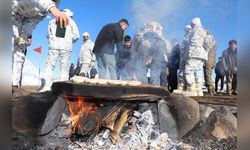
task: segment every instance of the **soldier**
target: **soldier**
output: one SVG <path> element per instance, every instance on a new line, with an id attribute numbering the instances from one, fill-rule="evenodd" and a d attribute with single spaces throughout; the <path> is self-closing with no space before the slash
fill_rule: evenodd
<path id="1" fill-rule="evenodd" d="M 186 81 L 184 73 L 185 73 L 185 66 L 187 59 L 188 55 L 188 51 L 190 38 L 190 34 L 192 29 L 190 25 L 186 25 L 185 28 L 185 33 L 183 41 L 183 45 L 181 50 L 180 53 L 180 60 L 178 76 L 178 85 L 177 90 L 174 90 L 174 93 L 183 93 L 181 92 L 185 91 L 186 87 Z"/>
<path id="2" fill-rule="evenodd" d="M 212 76 L 212 72 L 216 64 L 216 51 L 217 47 L 216 42 L 212 34 L 208 31 L 207 30 L 207 35 L 205 39 L 204 46 L 208 51 L 208 60 L 205 61 L 204 70 L 204 72 L 205 84 L 208 90 L 208 94 L 210 95 L 214 95 L 214 87 L 213 82 L 211 76 Z"/>
<path id="3" fill-rule="evenodd" d="M 32 32 L 35 28 L 38 23 L 46 17 L 48 12 L 55 16 L 56 20 L 58 20 L 60 24 L 61 27 L 66 26 L 68 23 L 69 18 L 63 13 L 59 10 L 58 11 L 57 7 L 59 4 L 59 0 L 13 0 L 12 3 L 12 16 L 13 34 L 14 46 L 13 44 L 12 66 L 12 84 L 13 88 L 15 88 L 20 87 L 20 83 L 22 71 L 22 67 L 24 63 L 25 57 L 25 51 L 27 47 L 28 46 L 32 44 L 31 40 L 28 40 L 28 36 L 32 35 Z"/>
<path id="4" fill-rule="evenodd" d="M 132 64 L 134 68 L 135 78 L 136 79 L 146 84 L 151 83 L 149 84 L 160 85 L 160 79 L 161 73 L 166 64 L 166 60 L 164 56 L 164 55 L 166 51 L 166 44 L 165 40 L 162 35 L 163 27 L 157 22 L 148 22 L 150 23 L 145 23 L 144 27 L 137 32 L 134 39 L 133 44 L 134 42 L 134 49 L 132 52 L 132 57 L 131 55 L 132 60 L 131 64 Z"/>
<path id="5" fill-rule="evenodd" d="M 186 61 L 185 70 L 185 76 L 187 83 L 187 94 L 190 96 L 203 96 L 202 86 L 203 86 L 202 82 L 203 68 L 204 63 L 207 59 L 208 55 L 208 51 L 203 47 L 206 35 L 206 32 L 202 26 L 200 18 L 194 18 L 191 23 L 192 31 L 190 38 L 190 42 L 188 50 L 188 60 Z"/>
<path id="6" fill-rule="evenodd" d="M 48 54 L 46 60 L 45 70 L 46 74 L 46 86 L 39 92 L 50 90 L 50 87 L 53 81 L 52 80 L 53 72 L 55 68 L 56 63 L 59 58 L 60 62 L 60 81 L 67 81 L 68 79 L 69 71 L 69 67 L 70 55 L 71 57 L 73 43 L 77 41 L 79 38 L 79 32 L 78 28 L 76 24 L 72 18 L 73 16 L 73 12 L 72 12 L 68 9 L 64 9 L 63 12 L 70 17 L 69 23 L 67 27 L 65 29 L 65 33 L 63 37 L 60 36 L 58 32 L 59 32 L 58 27 L 56 20 L 57 19 L 54 19 L 49 22 L 48 31 L 48 37 L 49 45 Z"/>
<path id="7" fill-rule="evenodd" d="M 89 73 L 92 67 L 93 68 L 94 68 L 96 64 L 96 60 L 95 56 L 93 52 L 94 44 L 90 38 L 90 34 L 88 32 L 84 32 L 83 34 L 83 38 L 84 42 L 81 46 L 80 54 L 79 59 L 79 63 L 81 67 L 80 72 L 80 76 L 84 76 L 89 77 Z"/>

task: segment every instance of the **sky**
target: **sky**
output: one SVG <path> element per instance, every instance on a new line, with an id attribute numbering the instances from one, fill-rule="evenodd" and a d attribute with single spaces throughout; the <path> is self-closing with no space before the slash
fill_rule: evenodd
<path id="1" fill-rule="evenodd" d="M 191 22 L 192 18 L 197 17 L 201 17 L 202 24 L 205 28 L 212 32 L 217 42 L 217 58 L 221 55 L 222 51 L 226 49 L 228 45 L 228 41 L 232 39 L 237 39 L 236 31 L 237 23 L 237 0 L 161 0 L 93 0 L 89 1 L 77 0 L 61 0 L 60 9 L 64 9 L 66 8 L 71 9 L 74 13 L 73 19 L 74 19 L 79 29 L 81 38 L 73 45 L 72 54 L 70 62 L 72 63 L 76 63 L 80 52 L 80 47 L 83 42 L 81 34 L 86 31 L 90 33 L 92 39 L 94 42 L 100 30 L 104 24 L 116 22 L 125 17 L 129 21 L 130 25 L 126 33 L 127 34 L 133 37 L 137 30 L 142 27 L 144 22 L 151 21 L 158 21 L 164 28 L 164 37 L 171 41 L 175 38 L 181 43 L 184 35 L 184 27 Z M 44 70 L 45 63 L 48 50 L 48 39 L 46 38 L 49 19 L 47 17 L 39 23 L 33 33 L 33 43 L 28 49 L 27 57 L 38 69 L 40 66 L 42 73 Z M 42 45 L 42 54 L 36 53 L 33 49 Z M 54 75 L 59 77 L 59 63 L 57 63 Z M 50 15 L 52 20 L 54 17 Z"/>

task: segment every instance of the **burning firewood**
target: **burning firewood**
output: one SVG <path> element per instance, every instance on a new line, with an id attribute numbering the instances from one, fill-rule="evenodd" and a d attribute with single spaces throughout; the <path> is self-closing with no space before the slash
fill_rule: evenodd
<path id="1" fill-rule="evenodd" d="M 115 122 L 117 118 L 117 116 L 119 112 L 120 111 L 117 111 L 111 115 L 110 119 L 106 121 L 106 123 L 105 127 L 111 130 L 115 129 L 114 128 Z"/>
<path id="2" fill-rule="evenodd" d="M 89 101 L 87 98 L 81 97 L 71 99 L 67 96 L 65 96 L 71 116 L 71 124 L 68 129 L 66 135 L 69 139 L 73 132 L 74 133 L 82 135 L 90 135 L 90 139 L 95 136 L 98 132 L 100 127 L 105 125 L 105 122 L 107 128 L 113 129 L 115 121 L 120 110 L 125 104 L 126 103 L 118 102 L 108 103 L 104 101 L 93 100 Z"/>
<path id="3" fill-rule="evenodd" d="M 109 138 L 114 145 L 116 141 L 117 139 L 117 138 L 119 135 L 124 125 L 127 121 L 128 120 L 129 112 L 132 110 L 130 109 L 126 109 L 122 111 L 121 114 L 120 118 L 119 118 L 115 124 L 114 128 L 113 129 L 110 133 Z"/>
<path id="4" fill-rule="evenodd" d="M 168 107 L 159 107 L 157 112 L 162 112 L 160 117 L 157 113 L 161 127 L 162 131 L 165 132 L 165 123 L 169 124 L 168 120 L 164 114 L 166 108 L 172 108 L 168 113 L 172 116 L 176 116 L 172 123 L 177 126 L 174 138 L 180 139 L 198 123 L 199 119 L 199 111 L 197 102 L 190 98 L 174 94 L 170 94 L 167 90 L 162 87 L 158 86 L 142 84 L 135 86 L 112 85 L 108 83 L 104 85 L 82 83 L 62 82 L 57 82 L 52 85 L 53 92 L 59 95 L 66 94 L 65 98 L 71 111 L 72 127 L 72 132 L 82 135 L 89 135 L 92 139 L 99 131 L 100 127 L 105 126 L 111 130 L 109 137 L 112 143 L 116 142 L 123 126 L 128 119 L 129 110 L 127 106 L 130 103 L 142 103 L 146 101 L 154 103 L 164 99 Z M 67 98 L 71 96 L 71 100 Z"/>

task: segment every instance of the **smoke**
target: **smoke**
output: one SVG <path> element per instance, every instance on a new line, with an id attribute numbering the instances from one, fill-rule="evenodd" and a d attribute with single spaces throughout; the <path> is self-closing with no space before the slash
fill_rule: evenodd
<path id="1" fill-rule="evenodd" d="M 176 38 L 180 42 L 182 41 L 184 34 L 184 27 L 189 24 L 192 18 L 197 17 L 201 17 L 202 24 L 206 26 L 207 23 L 211 24 L 209 25 L 218 24 L 220 27 L 226 23 L 224 23 L 226 19 L 230 19 L 230 15 L 236 13 L 234 7 L 236 4 L 236 0 L 229 1 L 213 0 L 215 1 L 207 0 L 134 0 L 130 6 L 129 10 L 130 10 L 131 19 L 133 23 L 134 30 L 137 31 L 137 29 L 142 27 L 145 22 L 149 22 L 154 21 L 159 22 L 163 26 L 164 30 L 163 32 L 165 37 L 168 39 L 172 39 Z M 203 19 L 206 18 L 206 20 Z"/>
<path id="2" fill-rule="evenodd" d="M 190 24 L 191 20 L 195 17 L 200 17 L 204 27 L 211 30 L 214 35 L 214 31 L 210 29 L 218 30 L 218 27 L 225 26 L 225 19 L 230 19 L 229 15 L 235 12 L 229 8 L 233 7 L 235 2 L 230 1 L 226 1 L 214 0 L 215 1 L 207 0 L 171 0 L 134 0 L 130 6 L 129 4 L 130 18 L 132 26 L 131 25 L 132 29 L 137 32 L 135 39 L 137 35 L 146 35 L 149 33 L 144 33 L 142 29 L 145 23 L 150 22 L 156 22 L 160 23 L 163 27 L 163 35 L 162 39 L 167 39 L 166 44 L 167 49 L 170 49 L 172 43 L 170 39 L 177 39 L 181 46 L 184 36 L 184 29 L 187 24 Z M 137 40 L 133 43 L 138 43 L 140 48 L 136 48 L 144 50 L 144 55 L 145 52 L 151 50 L 147 47 L 151 47 L 148 45 L 158 45 L 154 43 L 154 39 L 153 37 L 148 41 L 143 41 L 146 39 Z M 145 73 L 145 67 L 141 66 L 142 70 L 133 63 L 134 67 L 140 72 Z M 140 63 L 140 54 L 134 59 L 138 60 L 140 64 L 145 64 L 144 60 Z M 160 49 L 157 47 L 153 47 L 152 49 Z M 224 11 L 228 9 L 230 11 Z M 150 44 L 146 43 L 150 41 Z M 209 23 L 210 27 L 207 26 Z"/>
<path id="3" fill-rule="evenodd" d="M 186 5 L 186 1 L 180 0 L 135 0 L 137 1 L 133 1 L 131 9 L 133 22 L 137 28 L 142 26 L 144 22 L 156 21 L 165 26 L 167 22 L 173 22 L 170 20 L 175 20 L 175 19 L 178 15 L 178 11 L 182 9 Z"/>
<path id="4" fill-rule="evenodd" d="M 144 24 L 144 25 L 135 35 L 133 42 L 132 49 L 130 50 L 131 54 L 131 58 L 128 63 L 128 65 L 125 65 L 123 71 L 122 79 L 131 79 L 131 75 L 134 74 L 138 80 L 142 82 L 143 83 L 148 83 L 148 78 L 150 75 L 150 82 L 151 84 L 160 85 L 160 75 L 164 68 L 166 68 L 167 60 L 165 59 L 166 49 L 167 48 L 165 39 L 162 36 L 162 26 L 157 22 L 148 22 Z M 132 72 L 127 74 L 125 72 Z"/>

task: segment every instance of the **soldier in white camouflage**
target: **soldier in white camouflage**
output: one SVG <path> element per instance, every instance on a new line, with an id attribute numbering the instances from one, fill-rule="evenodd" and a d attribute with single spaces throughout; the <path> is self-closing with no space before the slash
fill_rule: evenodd
<path id="1" fill-rule="evenodd" d="M 200 18 L 194 18 L 192 21 L 191 25 L 192 27 L 192 31 L 190 37 L 188 52 L 188 60 L 186 61 L 185 70 L 185 76 L 187 83 L 187 90 L 186 90 L 189 96 L 203 96 L 202 85 L 203 87 L 203 81 L 202 83 L 203 75 L 203 67 L 204 63 L 208 58 L 208 53 L 207 49 L 204 48 L 204 43 L 206 35 L 206 32 L 203 27 L 202 27 Z"/>
<path id="2" fill-rule="evenodd" d="M 178 85 L 177 90 L 174 90 L 174 93 L 180 93 L 184 91 L 185 91 L 187 85 L 185 77 L 185 66 L 187 59 L 188 55 L 188 51 L 190 38 L 190 34 L 192 30 L 192 27 L 190 25 L 186 25 L 185 28 L 185 33 L 183 41 L 183 45 L 181 50 L 180 53 L 180 61 L 179 65 L 178 80 Z"/>
<path id="3" fill-rule="evenodd" d="M 69 63 L 72 51 L 72 49 L 73 43 L 77 41 L 80 37 L 78 28 L 75 22 L 72 18 L 73 17 L 73 13 L 70 9 L 65 9 L 62 11 L 66 14 L 71 18 L 68 25 L 65 29 L 65 36 L 63 37 L 57 37 L 57 24 L 55 19 L 54 19 L 49 22 L 48 31 L 48 39 L 49 43 L 48 50 L 48 54 L 46 60 L 45 70 L 46 76 L 46 83 L 45 87 L 39 92 L 42 92 L 50 90 L 51 85 L 53 82 L 52 75 L 53 77 L 53 71 L 54 71 L 57 60 L 61 61 L 60 62 L 60 81 L 66 81 L 68 80 L 69 70 Z"/>
<path id="4" fill-rule="evenodd" d="M 133 66 L 135 75 L 135 79 L 147 84 L 147 83 L 156 85 L 160 85 L 160 79 L 161 73 L 163 69 L 166 65 L 166 61 L 167 61 L 164 56 L 164 55 L 166 51 L 166 44 L 165 40 L 162 35 L 163 27 L 157 22 L 147 22 L 149 23 L 145 23 L 144 27 L 136 33 L 135 37 L 133 41 L 134 45 L 134 49 L 130 52 L 132 52 L 131 57 L 132 61 L 131 63 Z"/>
<path id="5" fill-rule="evenodd" d="M 84 32 L 82 36 L 83 36 L 83 40 L 84 42 L 81 46 L 80 50 L 79 61 L 80 67 L 81 65 L 80 74 L 82 76 L 89 77 L 90 71 L 93 67 L 94 69 L 96 65 L 96 58 L 93 52 L 94 43 L 90 38 L 90 34 L 88 32 Z"/>
<path id="6" fill-rule="evenodd" d="M 32 35 L 33 30 L 35 29 L 37 24 L 46 17 L 48 12 L 49 12 L 56 17 L 56 18 L 60 23 L 61 27 L 66 25 L 68 24 L 68 20 L 69 18 L 63 13 L 59 10 L 58 11 L 57 7 L 59 3 L 59 0 L 12 0 L 12 15 L 13 37 L 13 41 L 12 52 L 13 50 L 12 59 L 12 84 L 13 88 L 20 87 L 20 83 L 22 71 L 22 67 L 24 63 L 25 57 L 25 51 L 27 47 L 27 46 L 31 45 L 31 40 L 28 40 L 28 36 Z"/>

